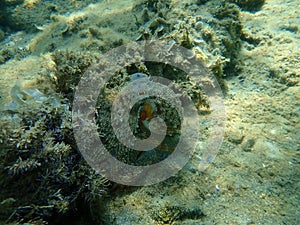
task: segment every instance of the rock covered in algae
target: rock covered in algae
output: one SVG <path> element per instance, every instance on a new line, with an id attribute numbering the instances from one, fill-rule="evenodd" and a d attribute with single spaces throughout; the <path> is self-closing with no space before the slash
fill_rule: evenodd
<path id="1" fill-rule="evenodd" d="M 207 100 L 200 87 L 193 83 L 185 73 L 169 66 L 153 63 L 137 63 L 124 68 L 124 70 L 111 77 L 98 99 L 96 109 L 97 109 L 96 118 L 99 134 L 103 143 L 113 156 L 126 163 L 134 165 L 145 165 L 157 162 L 168 156 L 174 149 L 179 140 L 180 134 L 181 114 L 180 116 L 173 105 L 167 102 L 174 102 L 174 93 L 170 92 L 166 100 L 151 96 L 151 88 L 156 91 L 156 86 L 150 87 L 144 87 L 140 90 L 142 79 L 151 80 L 151 74 L 158 76 L 165 77 L 173 81 L 173 85 L 181 87 L 186 94 L 190 96 L 199 108 L 208 108 Z M 149 138 L 151 119 L 158 117 L 165 121 L 168 127 L 166 139 L 158 147 L 153 149 L 146 154 L 140 152 L 129 148 L 120 143 L 111 126 L 111 113 L 112 105 L 120 91 L 128 84 L 133 84 L 130 94 L 143 96 L 143 98 L 134 105 L 130 113 L 129 122 L 132 131 L 135 136 L 142 139 Z M 87 70 L 88 66 L 93 62 L 93 58 L 89 55 L 66 51 L 60 51 L 53 54 L 55 67 L 53 75 L 51 79 L 57 91 L 61 92 L 67 98 L 70 103 L 73 100 L 74 88 L 78 83 L 80 79 L 80 74 Z M 123 122 L 120 120 L 117 126 L 121 127 Z M 136 97 L 127 95 L 125 98 Z M 126 102 L 125 100 L 120 102 Z"/>

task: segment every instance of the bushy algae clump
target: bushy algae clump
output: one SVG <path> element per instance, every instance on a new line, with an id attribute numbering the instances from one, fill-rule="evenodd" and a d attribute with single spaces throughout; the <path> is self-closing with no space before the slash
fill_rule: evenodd
<path id="1" fill-rule="evenodd" d="M 23 89 L 18 83 L 12 90 L 12 99 L 17 103 L 17 108 L 1 110 L 0 125 L 1 129 L 0 138 L 1 157 L 0 166 L 0 187 L 1 191 L 0 198 L 0 219 L 6 223 L 26 223 L 37 224 L 54 223 L 58 224 L 65 220 L 74 221 L 78 219 L 72 217 L 76 214 L 84 214 L 83 219 L 92 222 L 96 217 L 91 217 L 93 207 L 101 202 L 101 198 L 106 191 L 107 181 L 88 166 L 78 151 L 72 134 L 71 123 L 71 113 L 67 104 L 63 102 L 55 92 L 42 93 L 42 85 L 50 86 L 45 80 L 43 85 L 39 84 L 39 88 Z"/>

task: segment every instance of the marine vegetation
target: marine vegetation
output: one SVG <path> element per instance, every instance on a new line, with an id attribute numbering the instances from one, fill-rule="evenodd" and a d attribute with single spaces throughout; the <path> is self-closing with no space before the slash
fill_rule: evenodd
<path id="1" fill-rule="evenodd" d="M 63 103 L 53 92 L 51 93 L 42 88 L 50 84 L 45 81 L 38 81 L 44 84 L 39 83 L 39 90 L 36 88 L 34 93 L 44 93 L 42 101 L 32 101 L 28 100 L 20 102 L 16 111 L 8 109 L 1 111 L 0 124 L 1 129 L 0 138 L 1 157 L 0 166 L 0 187 L 1 191 L 0 200 L 0 218 L 7 223 L 22 224 L 27 223 L 34 224 L 59 223 L 67 218 L 74 225 L 77 219 L 74 215 L 82 214 L 86 215 L 86 218 L 80 217 L 92 223 L 93 217 L 89 216 L 93 213 L 94 204 L 99 204 L 101 198 L 105 193 L 108 184 L 106 179 L 95 173 L 93 169 L 88 166 L 79 153 L 73 139 L 71 125 L 71 113 L 67 104 Z M 21 90 L 14 90 L 14 93 L 23 91 Z M 27 90 L 27 97 L 31 94 Z M 16 100 L 14 95 L 12 100 Z"/>
<path id="2" fill-rule="evenodd" d="M 49 71 L 49 73 L 44 75 L 48 76 L 54 85 L 55 92 L 61 93 L 64 97 L 68 99 L 72 102 L 73 98 L 74 91 L 76 86 L 80 80 L 81 77 L 89 66 L 97 60 L 97 55 L 87 52 L 77 53 L 70 51 L 67 50 L 63 51 L 55 51 L 52 55 L 52 59 L 55 66 L 54 71 Z"/>

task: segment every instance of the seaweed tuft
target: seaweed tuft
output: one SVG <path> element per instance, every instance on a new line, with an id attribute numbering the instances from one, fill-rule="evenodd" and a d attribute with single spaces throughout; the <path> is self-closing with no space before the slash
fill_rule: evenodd
<path id="1" fill-rule="evenodd" d="M 78 151 L 73 136 L 71 126 L 71 113 L 67 104 L 58 103 L 50 97 L 42 103 L 44 104 L 39 104 L 32 102 L 26 102 L 19 108 L 17 112 L 7 111 L 1 111 L 0 125 L 2 129 L 0 136 L 1 159 L 0 164 L 0 187 L 1 191 L 0 200 L 0 220 L 7 223 L 22 224 L 26 223 L 33 224 L 60 224 L 66 217 L 70 221 L 76 222 L 69 216 L 75 214 L 80 214 L 83 209 L 86 215 L 94 213 L 92 205 L 101 203 L 101 198 L 105 195 L 108 183 L 106 179 L 95 173 L 93 169 L 89 167 Z M 93 220 L 88 223 L 92 224 Z M 56 101 L 60 100 L 56 97 Z"/>
<path id="2" fill-rule="evenodd" d="M 64 97 L 68 99 L 72 102 L 74 94 L 74 90 L 80 80 L 81 76 L 87 69 L 97 58 L 97 55 L 85 52 L 77 52 L 65 50 L 63 51 L 55 51 L 52 55 L 52 59 L 55 64 L 55 68 L 54 73 L 51 79 L 55 86 L 56 91 L 63 94 Z"/>

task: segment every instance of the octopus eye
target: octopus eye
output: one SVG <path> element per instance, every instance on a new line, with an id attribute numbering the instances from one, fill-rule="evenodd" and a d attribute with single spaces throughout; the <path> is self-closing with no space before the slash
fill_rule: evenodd
<path id="1" fill-rule="evenodd" d="M 147 78 L 148 76 L 146 74 L 142 73 L 138 73 L 140 72 L 132 74 L 130 78 L 132 82 L 133 81 L 134 81 L 141 78 Z"/>

